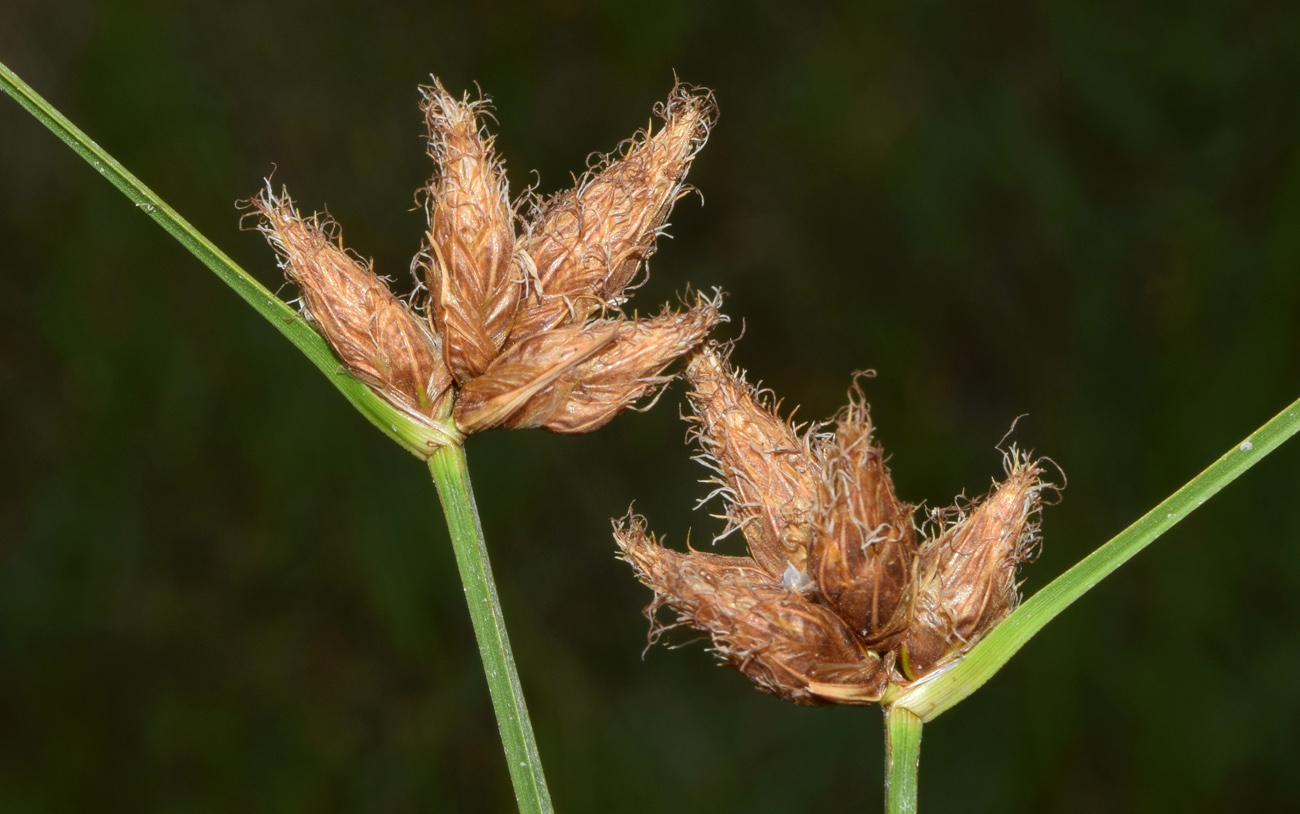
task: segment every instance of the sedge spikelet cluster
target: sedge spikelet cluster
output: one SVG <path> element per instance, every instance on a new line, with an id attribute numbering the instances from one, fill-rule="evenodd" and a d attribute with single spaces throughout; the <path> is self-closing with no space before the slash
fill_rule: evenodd
<path id="1" fill-rule="evenodd" d="M 905 685 L 960 656 L 1019 603 L 1016 568 L 1037 549 L 1040 494 L 1047 488 L 1040 463 L 1013 448 L 1006 456 L 1007 478 L 985 497 L 938 513 L 921 536 L 914 522 L 915 506 L 899 501 L 862 392 L 855 384 L 848 405 L 830 422 L 800 429 L 781 417 L 776 403 L 734 371 L 722 349 L 709 345 L 687 364 L 694 437 L 702 448 L 701 460 L 713 470 L 729 531 L 740 530 L 748 545 L 749 557 L 726 557 L 695 551 L 683 553 L 666 548 L 647 530 L 645 519 L 632 514 L 615 524 L 615 540 L 640 580 L 656 593 L 647 613 L 652 620 L 652 641 L 668 628 L 655 620 L 655 611 L 667 605 L 677 611 L 677 622 L 707 633 L 720 660 L 750 678 L 759 689 L 802 705 L 878 703 L 890 685 Z"/>
<path id="2" fill-rule="evenodd" d="M 486 101 L 454 96 L 436 79 L 421 90 L 428 151 L 436 169 L 423 191 L 429 227 L 412 267 L 420 277 L 414 307 L 395 296 L 370 266 L 344 249 L 337 225 L 319 216 L 300 217 L 286 191 L 276 195 L 269 186 L 251 201 L 262 231 L 277 249 L 289 279 L 301 288 L 303 312 L 329 343 L 348 371 L 414 420 L 471 433 L 493 428 L 541 427 L 560 433 L 591 432 L 667 382 L 666 367 L 698 345 L 721 320 L 718 296 L 694 295 L 683 310 L 642 317 L 619 312 L 630 284 L 652 253 L 675 201 L 684 193 L 686 174 L 717 117 L 712 93 L 678 83 L 657 111 L 664 122 L 657 132 L 643 131 L 591 168 L 572 189 L 541 200 L 530 194 L 512 202 L 502 161 L 485 126 Z"/>

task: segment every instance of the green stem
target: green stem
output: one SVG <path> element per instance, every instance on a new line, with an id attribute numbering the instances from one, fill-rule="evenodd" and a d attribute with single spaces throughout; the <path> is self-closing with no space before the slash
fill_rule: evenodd
<path id="1" fill-rule="evenodd" d="M 517 800 L 522 814 L 549 814 L 552 809 L 532 728 L 509 643 L 502 612 L 491 570 L 478 513 L 472 491 L 463 446 L 451 445 L 438 448 L 427 463 L 437 486 L 452 541 L 495 711 Z"/>
<path id="2" fill-rule="evenodd" d="M 917 810 L 917 801 L 919 758 L 922 730 L 922 720 L 906 709 L 896 705 L 885 706 L 886 746 L 885 811 L 889 814 L 915 814 Z"/>
<path id="3" fill-rule="evenodd" d="M 902 692 L 891 700 L 928 722 L 971 694 L 990 678 L 1047 623 L 1079 597 L 1300 430 L 1300 401 L 1296 401 L 1228 452 L 1183 487 L 1029 599 L 949 669 L 941 670 Z"/>
<path id="4" fill-rule="evenodd" d="M 219 249 L 152 191 L 37 93 L 6 66 L 0 63 L 0 87 L 86 161 L 221 279 L 309 358 L 360 412 L 388 436 L 419 457 L 427 458 L 434 446 L 461 440 L 458 431 L 413 421 L 349 374 L 321 336 L 301 319 L 298 314 Z"/>
<path id="5" fill-rule="evenodd" d="M 192 253 L 306 355 L 361 413 L 391 438 L 422 459 L 428 459 L 445 510 L 499 722 L 521 812 L 547 814 L 552 810 L 505 632 L 469 482 L 459 431 L 449 422 L 443 425 L 414 421 L 347 373 L 325 341 L 290 308 L 214 245 L 166 203 L 4 65 L 0 63 L 0 88 L 10 95 Z"/>

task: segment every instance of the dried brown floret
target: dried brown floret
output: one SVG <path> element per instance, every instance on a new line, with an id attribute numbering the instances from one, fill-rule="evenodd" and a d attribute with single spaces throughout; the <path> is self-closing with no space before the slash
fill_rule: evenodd
<path id="1" fill-rule="evenodd" d="M 557 194 L 538 206 L 521 246 L 530 263 L 535 284 L 520 307 L 510 334 L 514 342 L 558 325 L 582 322 L 604 307 L 618 305 L 641 264 L 654 252 L 656 240 L 675 202 L 687 190 L 682 184 L 695 154 L 704 143 L 716 116 L 716 106 L 711 92 L 678 84 L 659 111 L 665 126 L 656 134 L 643 133 L 629 141 L 621 155 L 613 156 L 584 176 L 575 189 Z"/>
<path id="2" fill-rule="evenodd" d="M 517 428 L 541 426 L 554 416 L 568 398 L 575 384 L 569 373 L 616 341 L 625 320 L 617 319 L 555 328 L 515 344 L 495 360 L 483 375 L 466 383 L 459 392 L 454 409 L 456 424 L 464 433 L 473 433 L 496 427 Z"/>
<path id="3" fill-rule="evenodd" d="M 453 98 L 435 77 L 433 84 L 421 88 L 428 135 L 428 150 L 437 167 L 428 188 L 426 197 L 429 221 L 428 248 L 420 257 L 429 293 L 430 316 L 442 341 L 447 365 L 459 383 L 483 373 L 504 344 L 523 291 L 522 271 L 514 264 L 515 244 L 513 213 L 500 161 L 493 151 L 493 140 L 483 128 L 479 117 L 485 103 Z"/>
<path id="4" fill-rule="evenodd" d="M 717 309 L 717 302 L 701 298 L 694 307 L 684 311 L 665 310 L 655 318 L 625 321 L 619 326 L 618 335 L 609 346 L 564 375 L 573 384 L 566 397 L 542 426 L 552 431 L 564 433 L 584 433 L 597 429 L 646 394 L 670 381 L 671 377 L 661 375 L 666 366 L 701 342 L 722 318 Z"/>
<path id="5" fill-rule="evenodd" d="M 423 419 L 445 417 L 451 380 L 436 340 L 424 325 L 370 268 L 343 248 L 337 225 L 318 216 L 301 217 L 285 191 L 277 198 L 269 186 L 250 202 L 261 218 L 258 228 L 280 253 L 281 264 L 289 278 L 301 288 L 304 314 L 327 340 L 349 372 L 403 411 Z"/>
<path id="6" fill-rule="evenodd" d="M 467 383 L 460 391 L 455 410 L 457 425 L 467 434 L 496 426 L 515 428 L 540 426 L 561 433 L 582 433 L 597 429 L 645 394 L 670 380 L 660 374 L 667 365 L 699 343 L 720 319 L 715 301 L 701 299 L 695 307 L 683 312 L 665 311 L 656 317 L 643 320 L 621 319 L 593 321 L 582 326 L 561 326 L 522 341 L 498 358 L 482 376 Z"/>
<path id="7" fill-rule="evenodd" d="M 807 573 L 807 558 L 812 532 L 813 511 L 817 498 L 820 469 L 806 434 L 802 436 L 777 415 L 776 408 L 732 369 L 722 350 L 710 345 L 692 358 L 686 371 L 696 426 L 694 431 L 708 460 L 718 474 L 720 490 L 727 502 L 726 517 L 730 528 L 741 529 L 754 559 L 773 576 L 782 579 L 791 568 L 799 583 Z"/>
<path id="8" fill-rule="evenodd" d="M 873 428 L 863 395 L 855 386 L 848 405 L 837 418 L 835 436 L 821 447 L 823 473 L 812 569 L 819 591 L 870 648 L 891 649 L 908 625 L 914 581 L 915 539 L 913 507 L 898 501 L 882 449 L 872 443 Z"/>
<path id="9" fill-rule="evenodd" d="M 1045 487 L 1040 464 L 1013 449 L 1008 457 L 1008 478 L 970 512 L 963 513 L 932 539 L 925 541 L 920 554 L 918 590 L 913 615 L 905 638 L 901 661 L 908 678 L 918 678 L 949 658 L 964 651 L 1018 606 L 1017 566 L 1034 552 L 1039 539 L 1037 517 L 1041 508 L 1040 494 Z"/>
<path id="10" fill-rule="evenodd" d="M 696 552 L 684 554 L 662 547 L 646 530 L 643 518 L 630 516 L 614 529 L 625 559 L 632 564 L 642 582 L 655 591 L 656 599 L 646 611 L 653 618 L 654 610 L 668 603 L 678 612 L 680 622 L 710 634 L 717 657 L 749 678 L 761 690 L 802 705 L 821 705 L 833 703 L 860 704 L 878 702 L 886 686 L 888 671 L 883 659 L 861 647 L 845 624 L 830 610 L 807 600 L 797 591 L 788 589 L 748 557 L 724 557 Z"/>

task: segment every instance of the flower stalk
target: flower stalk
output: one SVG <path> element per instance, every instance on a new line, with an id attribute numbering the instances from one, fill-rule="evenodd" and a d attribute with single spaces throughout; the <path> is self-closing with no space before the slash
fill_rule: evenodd
<path id="1" fill-rule="evenodd" d="M 886 744 L 885 807 L 887 814 L 915 814 L 917 810 L 919 758 L 922 729 L 922 720 L 905 708 L 895 705 L 885 707 Z"/>
<path id="2" fill-rule="evenodd" d="M 510 645 L 470 481 L 464 449 L 459 445 L 445 445 L 438 448 L 429 459 L 428 466 L 436 485 L 454 550 L 512 781 L 521 814 L 550 814 L 552 808 L 532 727 Z"/>

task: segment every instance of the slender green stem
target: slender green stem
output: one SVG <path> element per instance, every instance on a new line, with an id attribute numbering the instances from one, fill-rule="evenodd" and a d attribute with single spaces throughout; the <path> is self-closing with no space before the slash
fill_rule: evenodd
<path id="1" fill-rule="evenodd" d="M 901 693 L 892 700 L 928 722 L 968 696 L 994 675 L 1015 653 L 1062 610 L 1297 432 L 1300 428 L 1300 401 L 1296 401 L 1228 452 L 1183 487 L 1029 599 L 949 669 L 940 671 Z"/>
<path id="2" fill-rule="evenodd" d="M 885 809 L 888 814 L 915 814 L 917 809 L 918 775 L 922 725 L 922 720 L 908 710 L 896 705 L 884 707 L 885 718 L 886 754 Z"/>
<path id="3" fill-rule="evenodd" d="M 439 448 L 429 460 L 428 464 L 439 492 L 466 596 L 520 811 L 524 814 L 549 814 L 552 809 L 530 720 L 510 647 L 470 481 L 463 446 L 452 445 Z"/>
<path id="4" fill-rule="evenodd" d="M 412 420 L 347 373 L 325 341 L 290 308 L 216 247 L 166 203 L 4 65 L 0 63 L 0 88 L 10 95 L 192 253 L 306 355 L 362 414 L 389 436 L 417 456 L 427 460 L 437 484 L 455 549 L 499 722 L 521 811 L 527 814 L 549 814 L 552 810 L 508 643 L 469 482 L 459 431 L 452 424 L 432 425 Z"/>
<path id="5" fill-rule="evenodd" d="M 229 286 L 309 358 L 360 412 L 386 434 L 418 457 L 427 458 L 434 446 L 460 441 L 459 432 L 413 421 L 347 373 L 323 338 L 300 318 L 298 314 L 219 249 L 152 191 L 37 93 L 6 66 L 0 63 L 0 87 L 86 161 Z"/>

